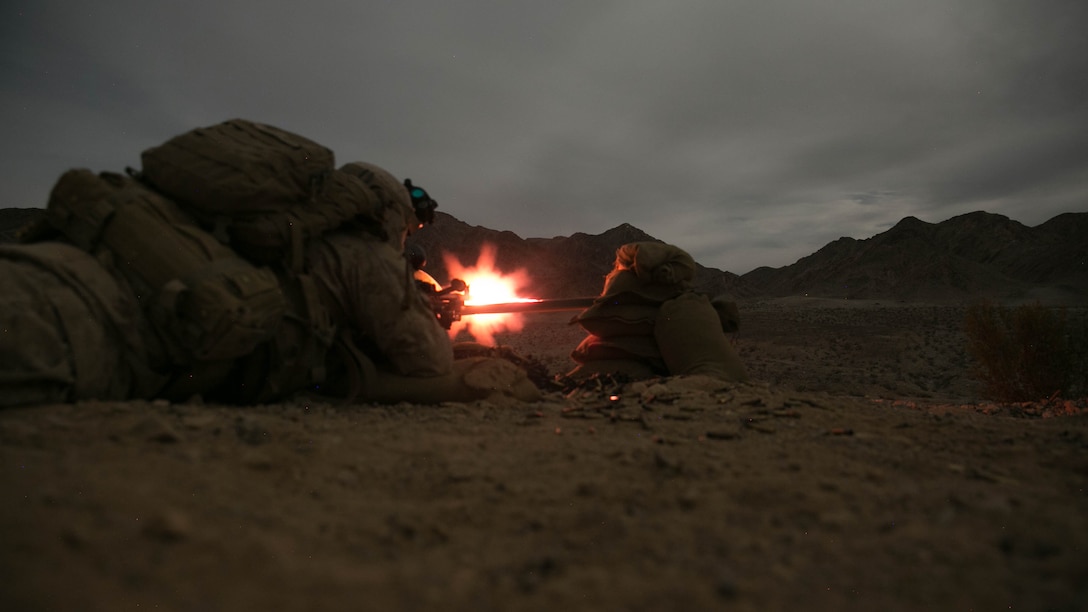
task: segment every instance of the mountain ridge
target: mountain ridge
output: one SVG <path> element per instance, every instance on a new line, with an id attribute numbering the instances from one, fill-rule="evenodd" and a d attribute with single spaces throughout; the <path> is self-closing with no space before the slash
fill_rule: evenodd
<path id="1" fill-rule="evenodd" d="M 888 230 L 865 239 L 840 238 L 794 263 L 780 268 L 758 268 L 740 277 L 744 282 L 758 288 L 761 294 L 774 297 L 790 295 L 817 295 L 822 297 L 917 300 L 1014 299 L 1057 297 L 1075 298 L 1088 296 L 1088 213 L 1064 213 L 1032 228 L 998 214 L 976 211 L 931 224 L 908 216 Z"/>
<path id="2" fill-rule="evenodd" d="M 715 295 L 725 294 L 735 298 L 765 298 L 802 296 L 849 299 L 880 299 L 906 301 L 1028 300 L 1082 304 L 1088 301 L 1088 212 L 1062 213 L 1033 228 L 999 214 L 975 211 L 932 224 L 907 215 L 888 230 L 863 239 L 840 237 L 792 264 L 776 268 L 760 267 L 741 275 L 697 264 L 696 289 Z M 471 225 L 440 211 L 435 222 L 412 235 L 408 241 L 424 248 L 429 257 L 427 268 L 439 281 L 448 282 L 445 257 L 453 257 L 466 266 L 475 264 L 485 242 L 497 247 L 496 267 L 507 274 L 524 268 L 532 282 L 526 291 L 537 296 L 569 297 L 599 294 L 618 247 L 629 242 L 662 241 L 626 222 L 598 234 L 578 233 L 550 238 L 523 238 L 513 232 Z M 0 242 L 12 242 L 18 228 L 45 213 L 43 209 L 0 209 Z"/>
<path id="3" fill-rule="evenodd" d="M 523 239 L 515 233 L 470 225 L 440 211 L 434 223 L 414 233 L 408 243 L 420 246 L 428 253 L 427 270 L 441 282 L 449 282 L 444 256 L 452 256 L 464 265 L 474 265 L 485 242 L 494 245 L 498 254 L 496 266 L 506 274 L 524 268 L 533 284 L 526 290 L 535 295 L 557 298 L 596 295 L 601 291 L 604 277 L 611 269 L 615 259 L 615 251 L 623 244 L 646 241 L 662 242 L 629 223 L 622 223 L 599 234 L 575 233 L 569 236 Z M 737 275 L 697 264 L 696 289 L 713 294 L 746 293 Z"/>

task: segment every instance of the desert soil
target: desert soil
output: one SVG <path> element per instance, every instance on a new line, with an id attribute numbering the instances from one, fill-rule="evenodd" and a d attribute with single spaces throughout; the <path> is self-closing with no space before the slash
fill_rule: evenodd
<path id="1" fill-rule="evenodd" d="M 490 401 L 440 405 L 342 405 L 312 398 L 248 408 L 158 402 L 90 403 L 28 407 L 0 412 L 0 484 L 5 495 L 0 522 L 0 610 L 252 610 L 1088 610 L 1088 423 L 1084 400 L 1014 407 L 980 403 L 968 378 L 958 306 L 791 299 L 744 303 L 737 347 L 756 382 L 740 385 L 683 377 L 547 394 L 541 403 Z M 573 366 L 567 355 L 584 335 L 560 313 L 530 318 L 524 331 L 499 340 L 560 374 Z"/>

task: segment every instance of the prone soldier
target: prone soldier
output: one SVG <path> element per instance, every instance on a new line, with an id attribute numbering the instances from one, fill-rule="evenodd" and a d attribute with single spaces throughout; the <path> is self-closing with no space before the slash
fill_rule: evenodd
<path id="1" fill-rule="evenodd" d="M 164 398 L 181 401 L 198 394 L 212 401 L 243 403 L 276 401 L 302 390 L 362 401 L 431 403 L 477 399 L 496 395 L 534 401 L 540 394 L 524 372 L 509 362 L 493 359 L 454 360 L 450 339 L 417 287 L 403 252 L 406 235 L 433 218 L 434 201 L 424 190 L 372 164 L 352 163 L 333 169 L 331 151 L 294 134 L 245 120 L 234 120 L 181 135 L 143 154 L 143 170 L 125 175 L 74 170 L 64 174 L 52 191 L 45 222 L 27 231 L 24 244 L 0 247 L 0 406 L 76 401 Z M 259 177 L 223 171 L 242 167 Z"/>

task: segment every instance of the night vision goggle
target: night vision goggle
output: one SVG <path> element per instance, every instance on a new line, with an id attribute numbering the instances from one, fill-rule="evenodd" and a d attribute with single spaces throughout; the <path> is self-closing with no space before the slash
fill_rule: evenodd
<path id="1" fill-rule="evenodd" d="M 404 184 L 409 193 L 416 216 L 421 224 L 426 224 L 433 223 L 435 214 L 434 212 L 437 207 L 437 202 L 428 194 L 426 190 L 418 186 L 413 185 L 411 179 L 405 179 Z"/>

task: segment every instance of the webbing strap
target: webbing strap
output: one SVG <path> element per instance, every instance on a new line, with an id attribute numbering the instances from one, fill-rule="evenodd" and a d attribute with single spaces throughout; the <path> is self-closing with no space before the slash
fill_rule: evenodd
<path id="1" fill-rule="evenodd" d="M 297 276 L 306 311 L 306 318 L 309 325 L 309 336 L 306 341 L 306 352 L 309 356 L 311 380 L 315 383 L 323 383 L 327 375 L 325 363 L 326 352 L 332 343 L 335 330 L 335 325 L 332 321 L 326 308 L 322 305 L 316 284 L 310 275 L 302 274 Z"/>
<path id="2" fill-rule="evenodd" d="M 373 381 L 376 375 L 376 368 L 372 361 L 351 340 L 347 335 L 342 335 L 335 344 L 341 358 L 341 362 L 344 366 L 347 385 L 347 391 L 342 399 L 344 403 L 350 403 L 363 395 L 366 388 L 367 381 Z"/>
<path id="3" fill-rule="evenodd" d="M 290 270 L 295 273 L 300 273 L 303 267 L 305 237 L 302 230 L 301 224 L 292 220 L 288 222 L 290 234 L 290 252 L 288 258 L 288 265 Z"/>

